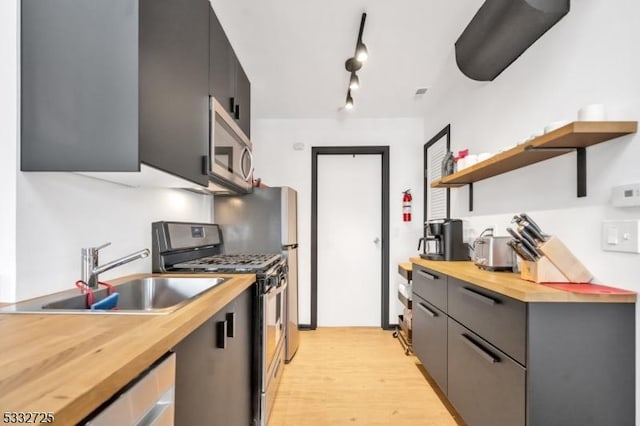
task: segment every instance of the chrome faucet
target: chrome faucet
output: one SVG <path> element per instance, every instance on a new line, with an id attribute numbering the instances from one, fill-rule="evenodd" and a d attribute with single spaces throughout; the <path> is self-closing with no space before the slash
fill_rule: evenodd
<path id="1" fill-rule="evenodd" d="M 98 267 L 99 260 L 98 251 L 112 244 L 109 242 L 98 247 L 82 248 L 82 257 L 81 261 L 82 275 L 82 279 L 89 289 L 98 289 L 98 275 L 104 272 L 135 260 L 147 257 L 151 253 L 147 248 L 128 255 Z"/>

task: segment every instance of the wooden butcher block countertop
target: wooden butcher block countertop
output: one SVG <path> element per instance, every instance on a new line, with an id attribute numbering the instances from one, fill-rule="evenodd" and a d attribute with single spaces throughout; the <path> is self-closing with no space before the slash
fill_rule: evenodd
<path id="1" fill-rule="evenodd" d="M 561 302 L 584 303 L 635 303 L 637 296 L 634 292 L 627 292 L 623 294 L 605 293 L 581 293 L 561 290 L 521 279 L 519 274 L 508 272 L 493 272 L 481 270 L 470 261 L 434 261 L 423 259 L 419 257 L 413 257 L 409 259 L 414 263 L 444 274 L 524 302 Z"/>
<path id="2" fill-rule="evenodd" d="M 161 315 L 88 314 L 0 314 L 0 412 L 53 412 L 55 424 L 66 425 L 76 424 L 98 407 L 194 330 L 255 282 L 255 275 L 193 274 L 185 275 L 171 274 L 170 277 L 230 277 L 229 281 L 220 284 L 172 313 Z M 138 274 L 109 281 L 116 285 L 132 279 L 153 276 L 162 276 L 162 274 Z"/>

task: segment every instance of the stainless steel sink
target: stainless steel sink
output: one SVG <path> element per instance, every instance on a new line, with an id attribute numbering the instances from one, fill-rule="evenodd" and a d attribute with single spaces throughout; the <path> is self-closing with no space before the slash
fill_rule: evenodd
<path id="1" fill-rule="evenodd" d="M 119 296 L 116 310 L 91 310 L 86 307 L 86 295 L 80 294 L 79 290 L 72 290 L 23 302 L 0 309 L 0 313 L 97 313 L 130 314 L 162 314 L 172 312 L 212 288 L 228 280 L 228 278 L 179 278 L 151 277 L 133 280 L 114 286 Z M 108 296 L 106 288 L 102 288 L 94 293 L 95 301 L 99 301 Z"/>

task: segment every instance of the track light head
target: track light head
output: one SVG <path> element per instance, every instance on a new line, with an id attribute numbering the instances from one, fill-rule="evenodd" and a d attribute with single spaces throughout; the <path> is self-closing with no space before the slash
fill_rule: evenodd
<path id="1" fill-rule="evenodd" d="M 349 89 L 353 90 L 357 90 L 359 87 L 359 79 L 356 73 L 354 72 L 351 73 L 351 74 L 349 86 Z"/>
<path id="2" fill-rule="evenodd" d="M 368 51 L 365 44 L 361 42 L 357 46 L 356 50 L 355 59 L 361 64 L 364 62 L 368 59 Z"/>
<path id="3" fill-rule="evenodd" d="M 345 109 L 349 110 L 353 109 L 354 104 L 353 103 L 353 99 L 351 95 L 351 91 L 349 90 L 348 89 L 345 105 Z"/>
<path id="4" fill-rule="evenodd" d="M 347 59 L 345 63 L 345 68 L 348 72 L 353 73 L 361 69 L 363 64 L 357 60 L 356 59 L 355 57 L 350 57 L 352 58 Z"/>

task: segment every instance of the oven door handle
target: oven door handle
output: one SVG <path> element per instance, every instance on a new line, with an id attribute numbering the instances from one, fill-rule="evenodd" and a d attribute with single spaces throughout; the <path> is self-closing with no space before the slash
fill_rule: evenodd
<path id="1" fill-rule="evenodd" d="M 275 286 L 271 286 L 270 288 L 265 294 L 269 295 L 283 293 L 287 286 L 286 284 L 282 284 Z"/>
<path id="2" fill-rule="evenodd" d="M 270 280 L 271 278 L 272 277 L 278 275 L 278 267 L 279 269 L 282 265 L 284 268 L 284 261 L 280 261 L 269 269 L 265 274 Z"/>
<path id="3" fill-rule="evenodd" d="M 285 280 L 279 280 L 279 282 L 277 286 L 276 287 L 278 291 L 279 292 L 284 291 L 284 290 L 288 285 L 287 281 Z"/>

